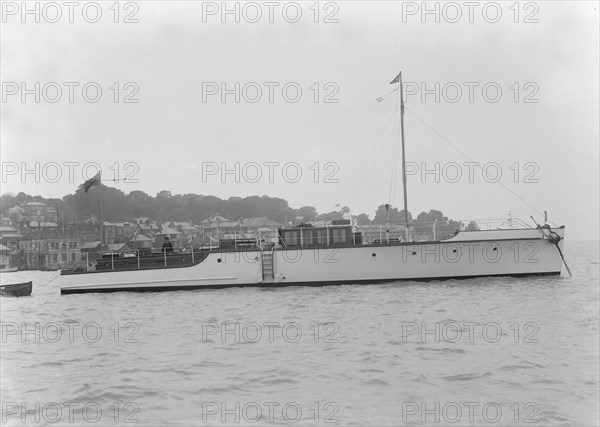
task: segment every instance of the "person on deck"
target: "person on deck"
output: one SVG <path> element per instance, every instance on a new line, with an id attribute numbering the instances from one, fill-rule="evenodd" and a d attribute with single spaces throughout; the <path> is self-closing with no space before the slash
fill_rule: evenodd
<path id="1" fill-rule="evenodd" d="M 169 239 L 169 236 L 165 236 L 165 240 L 162 246 L 162 251 L 168 253 L 172 253 L 173 251 L 173 246 Z"/>

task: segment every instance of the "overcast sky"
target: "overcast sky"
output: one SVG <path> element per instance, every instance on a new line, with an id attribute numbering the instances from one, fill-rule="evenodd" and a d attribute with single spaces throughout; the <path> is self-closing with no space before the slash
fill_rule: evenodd
<path id="1" fill-rule="evenodd" d="M 310 204 L 323 213 L 348 204 L 352 212 L 374 214 L 377 205 L 389 202 L 402 208 L 401 172 L 391 196 L 398 99 L 395 92 L 379 103 L 375 100 L 398 86 L 388 84 L 402 70 L 407 93 L 405 123 L 409 210 L 414 214 L 436 208 L 455 219 L 516 217 L 543 219 L 538 212 L 546 210 L 554 223 L 567 225 L 567 239 L 598 239 L 599 133 L 598 2 L 481 3 L 470 10 L 464 3 L 427 3 L 441 14 L 423 14 L 421 2 L 280 2 L 272 6 L 264 3 L 228 3 L 231 10 L 238 6 L 240 23 L 234 13 L 222 15 L 221 2 L 149 2 L 121 3 L 117 14 L 110 1 L 99 5 L 102 15 L 96 20 L 97 8 L 84 2 L 71 12 L 64 3 L 39 4 L 39 24 L 34 13 L 23 14 L 21 1 L 2 3 L 1 55 L 2 105 L 1 119 L 2 191 L 56 197 L 72 193 L 83 180 L 83 165 L 90 164 L 88 175 L 95 173 L 94 162 L 101 167 L 104 180 L 131 175 L 137 182 L 103 182 L 129 192 L 137 189 L 153 195 L 164 189 L 176 194 L 195 193 L 221 197 L 259 195 L 284 197 L 295 208 Z M 221 177 L 222 166 L 234 171 L 238 162 L 240 170 Z M 439 172 L 421 176 L 423 167 L 434 171 L 438 163 Z M 23 167 L 34 171 L 39 162 L 38 173 L 22 175 Z M 70 179 L 68 161 L 75 175 Z"/>

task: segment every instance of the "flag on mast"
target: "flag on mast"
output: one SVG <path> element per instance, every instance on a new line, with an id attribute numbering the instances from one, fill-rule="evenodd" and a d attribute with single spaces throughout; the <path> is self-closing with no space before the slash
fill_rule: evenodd
<path id="1" fill-rule="evenodd" d="M 95 176 L 89 179 L 82 184 L 83 190 L 87 193 L 90 188 L 94 186 L 99 185 L 101 182 L 101 171 L 99 171 Z"/>
<path id="2" fill-rule="evenodd" d="M 400 78 L 401 74 L 400 72 L 390 83 L 391 84 L 399 83 Z"/>

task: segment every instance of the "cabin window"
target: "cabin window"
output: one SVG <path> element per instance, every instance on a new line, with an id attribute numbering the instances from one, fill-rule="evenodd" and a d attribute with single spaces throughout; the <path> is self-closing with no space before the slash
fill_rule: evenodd
<path id="1" fill-rule="evenodd" d="M 298 244 L 298 240 L 297 233 L 296 231 L 284 231 L 283 234 L 283 239 L 286 245 L 292 246 Z"/>
<path id="2" fill-rule="evenodd" d="M 314 243 L 314 233 L 312 230 L 308 230 L 304 229 L 303 231 L 302 229 L 303 243 L 306 246 L 313 245 Z"/>
<path id="3" fill-rule="evenodd" d="M 346 229 L 333 229 L 333 243 L 346 243 Z"/>
<path id="4" fill-rule="evenodd" d="M 71 261 L 74 262 L 76 258 L 76 257 L 75 253 L 71 253 Z"/>
<path id="5" fill-rule="evenodd" d="M 67 254 L 65 253 L 64 252 L 61 256 L 61 260 L 64 262 L 68 261 L 67 260 Z"/>
<path id="6" fill-rule="evenodd" d="M 323 245 L 327 244 L 327 229 L 320 229 L 322 230 L 317 230 L 317 243 L 319 244 L 323 244 Z"/>
<path id="7" fill-rule="evenodd" d="M 55 264 L 58 260 L 58 258 L 57 254 L 53 254 L 53 261 Z"/>

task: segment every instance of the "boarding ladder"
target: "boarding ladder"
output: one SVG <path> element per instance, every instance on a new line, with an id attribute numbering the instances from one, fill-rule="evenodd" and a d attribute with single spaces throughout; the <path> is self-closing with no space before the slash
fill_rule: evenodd
<path id="1" fill-rule="evenodd" d="M 272 283 L 274 280 L 274 251 L 266 251 L 262 250 L 262 278 L 264 283 Z"/>

